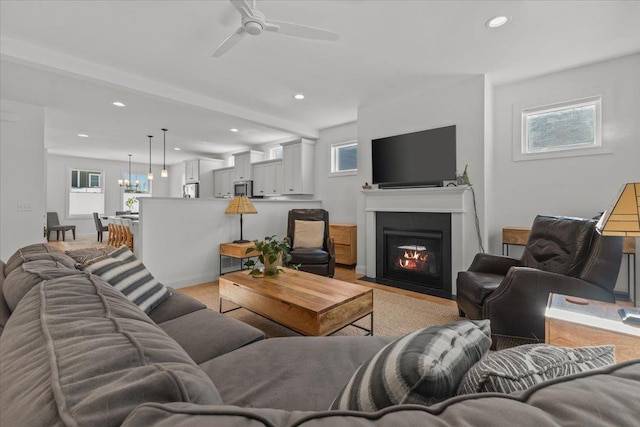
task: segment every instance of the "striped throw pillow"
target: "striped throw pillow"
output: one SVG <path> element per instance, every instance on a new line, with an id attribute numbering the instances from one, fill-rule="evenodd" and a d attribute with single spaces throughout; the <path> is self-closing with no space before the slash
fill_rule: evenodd
<path id="1" fill-rule="evenodd" d="M 608 346 L 573 348 L 556 347 L 545 344 L 529 344 L 494 352 L 488 355 L 469 370 L 462 380 L 457 395 L 484 392 L 510 393 L 524 390 L 534 385 L 554 378 L 573 374 L 610 365 L 615 363 L 614 346 Z"/>
<path id="2" fill-rule="evenodd" d="M 125 246 L 122 246 L 115 251 L 91 264 L 79 266 L 80 269 L 100 277 L 121 292 L 141 309 L 147 313 L 171 296 L 167 288 L 155 279 L 140 260 Z"/>
<path id="3" fill-rule="evenodd" d="M 398 339 L 384 347 L 368 361 L 359 367 L 331 405 L 332 410 L 376 411 L 389 406 L 408 403 L 430 405 L 448 398 L 454 395 L 462 378 L 469 368 L 481 359 L 488 352 L 491 342 L 489 320 L 465 321 L 431 327 L 416 331 Z"/>

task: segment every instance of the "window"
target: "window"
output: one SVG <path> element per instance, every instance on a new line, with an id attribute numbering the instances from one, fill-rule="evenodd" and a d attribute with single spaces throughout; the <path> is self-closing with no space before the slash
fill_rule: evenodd
<path id="1" fill-rule="evenodd" d="M 357 173 L 357 141 L 352 141 L 350 142 L 332 144 L 330 156 L 331 158 L 331 175 L 352 175 Z"/>
<path id="2" fill-rule="evenodd" d="M 69 217 L 80 217 L 91 216 L 94 211 L 100 214 L 104 213 L 104 205 L 105 201 L 104 192 L 102 187 L 103 177 L 103 172 L 92 170 L 69 169 L 69 173 L 68 214 Z"/>
<path id="3" fill-rule="evenodd" d="M 276 145 L 278 146 L 271 147 L 269 151 L 269 158 L 272 159 L 281 159 L 283 156 L 283 149 L 281 145 Z"/>
<path id="4" fill-rule="evenodd" d="M 601 96 L 595 96 L 578 100 L 561 102 L 549 105 L 525 108 L 521 108 L 519 112 L 521 117 L 520 128 L 520 149 L 515 153 L 514 160 L 522 160 L 553 157 L 561 157 L 578 155 L 603 153 L 601 135 Z"/>
<path id="5" fill-rule="evenodd" d="M 151 197 L 152 193 L 152 181 L 148 180 L 146 173 L 140 174 L 136 174 L 132 173 L 130 185 L 128 187 L 124 187 L 122 203 L 122 209 L 126 211 L 139 212 L 139 204 L 138 199 L 142 197 Z M 129 182 L 129 176 L 127 172 L 123 177 L 124 183 Z"/>

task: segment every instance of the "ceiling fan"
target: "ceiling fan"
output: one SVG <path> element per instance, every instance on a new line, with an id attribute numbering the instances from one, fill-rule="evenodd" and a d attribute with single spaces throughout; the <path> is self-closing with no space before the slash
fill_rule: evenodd
<path id="1" fill-rule="evenodd" d="M 325 30 L 303 25 L 278 21 L 267 21 L 263 13 L 256 9 L 256 0 L 252 0 L 251 5 L 248 0 L 229 0 L 232 5 L 238 10 L 241 16 L 241 26 L 224 40 L 211 52 L 210 56 L 215 57 L 219 57 L 225 53 L 234 46 L 247 34 L 258 36 L 264 31 L 269 31 L 285 35 L 315 40 L 332 41 L 338 40 L 339 34 Z"/>

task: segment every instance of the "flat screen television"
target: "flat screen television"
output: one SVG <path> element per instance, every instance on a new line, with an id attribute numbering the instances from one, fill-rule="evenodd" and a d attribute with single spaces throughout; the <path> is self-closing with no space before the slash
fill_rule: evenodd
<path id="1" fill-rule="evenodd" d="M 434 186 L 443 186 L 443 181 L 456 179 L 456 125 L 449 126 L 372 140 L 372 162 L 373 184 L 378 184 L 379 188 Z"/>

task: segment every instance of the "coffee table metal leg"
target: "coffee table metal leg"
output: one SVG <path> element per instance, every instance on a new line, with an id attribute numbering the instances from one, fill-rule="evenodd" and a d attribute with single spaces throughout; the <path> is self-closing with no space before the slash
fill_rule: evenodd
<path id="1" fill-rule="evenodd" d="M 239 306 L 228 310 L 223 311 L 222 308 L 222 304 L 223 298 L 219 298 L 219 312 L 220 314 L 224 314 L 230 312 L 241 309 L 243 307 Z"/>

